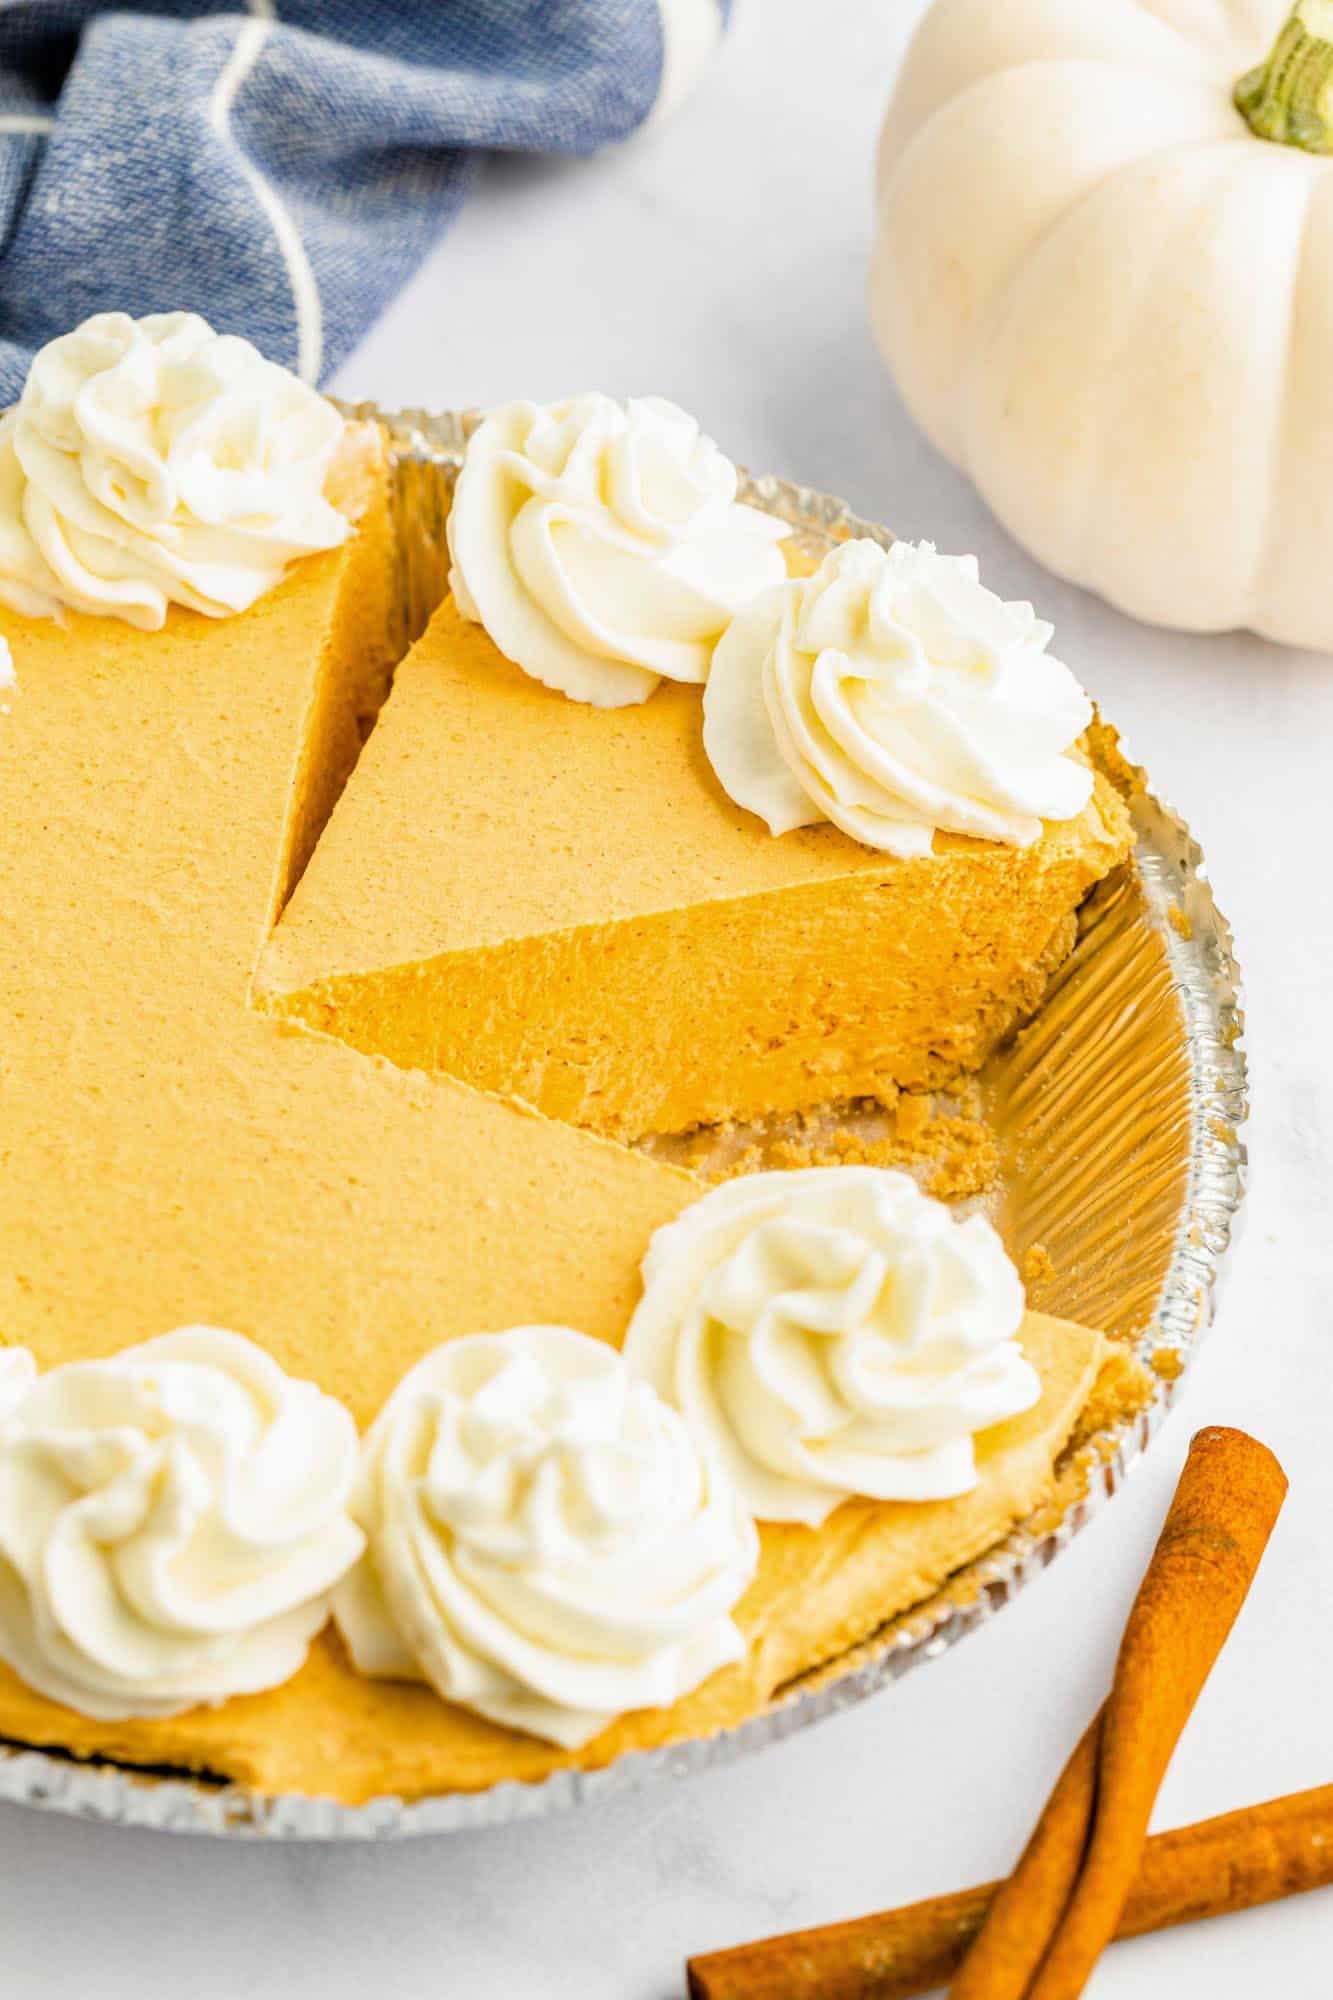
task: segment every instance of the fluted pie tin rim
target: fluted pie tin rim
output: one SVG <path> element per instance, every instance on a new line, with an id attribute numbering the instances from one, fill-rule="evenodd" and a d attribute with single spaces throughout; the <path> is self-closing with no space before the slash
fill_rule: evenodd
<path id="1" fill-rule="evenodd" d="M 335 1841 L 384 1839 L 481 1827 L 530 1818 L 715 1767 L 839 1712 L 940 1655 L 1009 1605 L 1029 1580 L 1050 1565 L 1117 1491 L 1160 1427 L 1208 1322 L 1244 1192 L 1247 1091 L 1240 984 L 1230 928 L 1216 907 L 1200 848 L 1176 811 L 1153 795 L 1142 772 L 1125 768 L 1137 845 L 1119 928 L 1156 956 L 1158 996 L 1167 995 L 1177 1036 L 1153 1122 L 1179 1131 L 1179 1158 L 1161 1182 L 1166 1207 L 1143 1284 L 1150 1308 L 1133 1318 L 1135 1352 L 1153 1370 L 1153 1392 L 1138 1413 L 1079 1441 L 1077 1477 L 1061 1484 L 1065 1496 L 952 1577 L 942 1589 L 842 1660 L 827 1665 L 738 1727 L 664 1747 L 625 1754 L 600 1770 L 559 1772 L 538 1783 L 505 1781 L 480 1792 L 443 1794 L 409 1802 L 388 1796 L 353 1808 L 325 1798 L 261 1795 L 182 1774 L 144 1772 L 0 1742 L 0 1799 L 117 1825 L 224 1837 Z M 346 414 L 382 422 L 393 440 L 400 539 L 400 601 L 403 644 L 418 633 L 445 588 L 447 494 L 471 420 L 465 414 L 386 413 L 362 404 Z M 816 546 L 855 535 L 892 540 L 834 497 L 766 475 L 746 479 L 744 496 L 783 516 Z M 1112 996 L 1117 1034 L 1137 1002 Z M 1037 1303 L 1056 1312 L 1078 1305 L 1078 1296 Z M 1110 1272 L 1106 1230 L 1090 1232 Z M 1126 1174 L 1139 1171 L 1121 1136 Z M 1081 975 L 1096 980 L 1096 960 Z"/>

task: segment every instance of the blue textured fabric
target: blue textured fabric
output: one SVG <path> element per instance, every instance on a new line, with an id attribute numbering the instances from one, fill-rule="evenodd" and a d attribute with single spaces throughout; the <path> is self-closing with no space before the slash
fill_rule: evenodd
<path id="1" fill-rule="evenodd" d="M 289 0 L 224 11 L 204 0 L 163 0 L 108 8 L 89 0 L 0 0 L 0 408 L 16 397 L 34 349 L 97 310 L 195 310 L 311 379 L 323 379 L 344 358 L 459 208 L 481 148 L 581 154 L 628 135 L 653 109 L 663 70 L 660 0 Z"/>

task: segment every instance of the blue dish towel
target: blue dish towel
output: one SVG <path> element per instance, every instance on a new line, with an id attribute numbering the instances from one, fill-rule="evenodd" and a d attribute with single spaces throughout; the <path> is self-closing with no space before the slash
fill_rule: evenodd
<path id="1" fill-rule="evenodd" d="M 16 398 L 35 348 L 98 310 L 194 310 L 316 382 L 338 366 L 458 209 L 483 149 L 584 153 L 626 136 L 682 90 L 720 32 L 731 0 L 250 0 L 250 11 L 182 0 L 100 7 L 95 0 L 0 0 L 0 409 Z"/>

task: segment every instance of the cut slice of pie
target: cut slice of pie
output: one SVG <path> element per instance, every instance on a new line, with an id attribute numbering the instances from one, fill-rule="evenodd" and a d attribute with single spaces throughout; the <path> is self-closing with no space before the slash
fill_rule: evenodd
<path id="1" fill-rule="evenodd" d="M 448 1072 L 487 1090 L 513 1093 L 550 1115 L 627 1139 L 940 1082 L 975 1067 L 1035 1004 L 1073 941 L 1076 905 L 1129 851 L 1129 824 L 1121 798 L 1100 771 L 1088 807 L 1026 849 L 942 835 L 927 858 L 902 861 L 862 846 L 827 824 L 774 837 L 721 790 L 701 746 L 699 689 L 666 683 L 642 706 L 608 711 L 568 700 L 520 672 L 448 600 L 398 672 L 390 701 L 259 968 L 258 1002 L 407 1068 Z"/>

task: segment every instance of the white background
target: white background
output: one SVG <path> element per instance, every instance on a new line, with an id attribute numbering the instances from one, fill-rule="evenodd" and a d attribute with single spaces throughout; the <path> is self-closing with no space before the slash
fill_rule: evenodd
<path id="1" fill-rule="evenodd" d="M 1150 632 L 1054 581 L 1023 555 L 914 432 L 872 350 L 863 309 L 873 135 L 916 6 L 905 0 L 750 0 L 727 47 L 672 123 L 593 163 L 497 163 L 449 237 L 340 377 L 341 392 L 440 407 L 585 389 L 667 393 L 695 411 L 734 457 L 834 491 L 904 534 L 979 552 L 987 579 L 1008 596 L 1030 596 L 1056 621 L 1058 646 L 1201 837 L 1247 973 L 1254 1110 L 1249 1217 L 1218 1321 L 1174 1418 L 1122 1496 L 1061 1562 L 985 1632 L 867 1705 L 732 1769 L 552 1822 L 377 1850 L 260 1849 L 113 1831 L 0 1808 L 0 1941 L 6 1993 L 265 2000 L 317 1992 L 326 2000 L 493 1995 L 513 2000 L 668 2000 L 687 1953 L 901 1902 L 1003 1872 L 1106 1682 L 1117 1636 L 1194 1427 L 1232 1421 L 1271 1442 L 1289 1469 L 1293 1491 L 1257 1588 L 1183 1741 L 1159 1807 L 1163 1827 L 1333 1778 L 1333 1441 L 1333 1110 L 1329 859 L 1333 761 L 1333 660 L 1281 651 L 1244 636 L 1196 640 Z M 1333 1991 L 1333 1891 L 1114 1951 L 1093 1983 L 1097 1997 L 1314 2000 Z"/>

